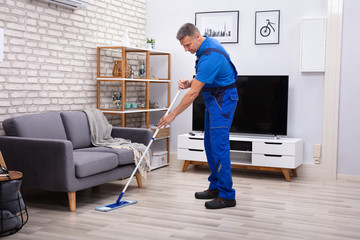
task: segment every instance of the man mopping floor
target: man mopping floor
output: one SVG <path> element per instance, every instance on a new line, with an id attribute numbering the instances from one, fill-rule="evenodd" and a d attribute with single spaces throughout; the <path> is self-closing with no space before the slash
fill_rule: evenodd
<path id="1" fill-rule="evenodd" d="M 196 75 L 194 79 L 190 80 L 181 79 L 179 82 L 179 89 L 185 89 L 190 88 L 177 107 L 172 112 L 160 119 L 158 124 L 158 128 L 165 127 L 171 123 L 177 116 L 190 106 L 196 97 L 202 92 L 206 106 L 205 117 L 204 144 L 208 163 L 211 173 L 208 179 L 210 184 L 207 190 L 195 193 L 195 198 L 200 199 L 214 199 L 205 203 L 205 207 L 211 209 L 217 209 L 236 206 L 235 191 L 232 187 L 233 183 L 231 173 L 229 130 L 232 122 L 238 99 L 237 91 L 235 85 L 237 74 L 236 68 L 230 59 L 229 55 L 217 40 L 206 35 L 202 36 L 196 26 L 190 23 L 186 23 L 178 30 L 177 37 L 184 49 L 192 54 L 196 54 L 197 58 L 195 66 L 196 71 Z"/>

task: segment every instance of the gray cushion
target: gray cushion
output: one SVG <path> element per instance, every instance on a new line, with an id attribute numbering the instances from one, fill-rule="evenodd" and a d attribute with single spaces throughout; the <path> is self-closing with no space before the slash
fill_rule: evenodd
<path id="1" fill-rule="evenodd" d="M 63 112 L 62 111 L 61 116 L 64 126 L 67 138 L 72 142 L 74 150 L 75 149 L 89 147 L 92 145 L 91 142 L 90 130 L 87 118 L 85 113 L 83 112 Z"/>
<path id="2" fill-rule="evenodd" d="M 76 177 L 80 178 L 89 176 L 108 171 L 113 169 L 118 166 L 118 160 L 117 155 L 113 153 L 97 152 L 74 151 L 74 157 L 75 171 Z"/>
<path id="3" fill-rule="evenodd" d="M 64 127 L 59 112 L 48 112 L 44 113 L 25 115 L 4 120 L 3 123 L 3 127 L 6 135 L 11 136 L 26 137 L 37 138 L 58 139 L 62 139 L 67 140 L 66 135 Z"/>
<path id="4" fill-rule="evenodd" d="M 114 149 L 106 147 L 92 147 L 88 148 L 79 149 L 76 151 L 95 152 L 101 152 L 114 153 L 117 155 L 118 159 L 118 165 L 125 165 L 129 164 L 134 163 L 134 155 L 132 151 L 127 149 Z"/>

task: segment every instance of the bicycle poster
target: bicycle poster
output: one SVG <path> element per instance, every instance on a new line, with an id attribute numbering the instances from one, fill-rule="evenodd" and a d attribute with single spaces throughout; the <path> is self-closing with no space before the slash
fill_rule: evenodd
<path id="1" fill-rule="evenodd" d="M 263 44 L 279 44 L 279 33 L 280 27 L 279 29 L 280 19 L 280 10 L 274 10 L 270 11 L 256 11 L 255 14 L 255 43 L 256 45 Z"/>

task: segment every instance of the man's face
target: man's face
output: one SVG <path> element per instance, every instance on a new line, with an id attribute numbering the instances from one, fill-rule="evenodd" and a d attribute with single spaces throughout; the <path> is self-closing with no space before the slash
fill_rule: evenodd
<path id="1" fill-rule="evenodd" d="M 201 45 L 201 43 L 200 39 L 201 35 L 197 33 L 195 37 L 187 36 L 185 36 L 181 41 L 180 39 L 180 44 L 184 47 L 185 51 L 189 51 L 191 54 L 195 54 L 197 52 Z"/>

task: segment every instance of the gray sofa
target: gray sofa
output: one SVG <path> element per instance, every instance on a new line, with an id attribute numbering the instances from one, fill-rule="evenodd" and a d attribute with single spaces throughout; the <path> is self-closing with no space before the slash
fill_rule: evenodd
<path id="1" fill-rule="evenodd" d="M 86 114 L 82 112 L 48 112 L 44 113 L 25 115 L 4 120 L 3 125 L 6 136 L 0 136 L 0 148 L 9 170 L 16 170 L 24 173 L 22 186 L 51 191 L 68 192 L 70 211 L 76 211 L 76 191 L 99 185 L 119 179 L 128 178 L 131 174 L 135 167 L 132 151 L 124 149 L 115 149 L 92 146 L 89 126 Z M 142 143 L 146 145 L 150 142 L 153 132 L 147 129 L 114 127 L 112 131 L 112 137 L 129 139 L 133 142 Z M 137 172 L 136 177 L 138 186 L 142 187 L 141 175 Z"/>

